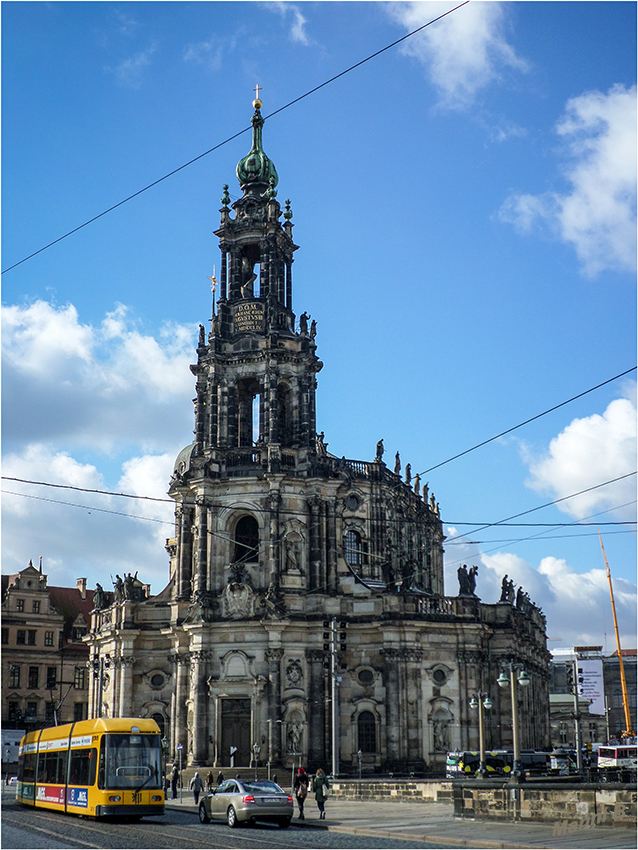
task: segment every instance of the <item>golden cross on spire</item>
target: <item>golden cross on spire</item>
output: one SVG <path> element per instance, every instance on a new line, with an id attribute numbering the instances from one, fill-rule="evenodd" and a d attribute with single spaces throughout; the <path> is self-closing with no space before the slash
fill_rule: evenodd
<path id="1" fill-rule="evenodd" d="M 254 90 L 256 93 L 256 99 L 259 99 L 259 92 L 260 88 L 259 84 L 256 84 L 256 86 Z"/>

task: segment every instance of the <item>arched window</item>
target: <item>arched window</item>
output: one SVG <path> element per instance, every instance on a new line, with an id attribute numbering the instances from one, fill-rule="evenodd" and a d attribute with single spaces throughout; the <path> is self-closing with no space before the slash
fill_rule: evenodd
<path id="1" fill-rule="evenodd" d="M 613 708 L 623 708 L 623 703 L 622 690 L 619 688 L 614 690 L 613 695 Z"/>
<path id="2" fill-rule="evenodd" d="M 156 713 L 150 716 L 156 722 L 159 727 L 161 736 L 164 737 L 165 733 L 165 719 L 163 715 L 158 713 Z"/>
<path id="3" fill-rule="evenodd" d="M 258 560 L 259 538 L 259 531 L 257 521 L 251 516 L 248 515 L 241 518 L 237 524 L 235 531 L 234 563 L 241 562 L 255 562 Z"/>
<path id="4" fill-rule="evenodd" d="M 347 530 L 344 538 L 345 550 L 345 559 L 351 567 L 363 565 L 364 561 L 364 555 L 361 536 L 357 531 L 351 530 Z"/>
<path id="5" fill-rule="evenodd" d="M 368 711 L 362 711 L 358 717 L 358 746 L 360 751 L 364 754 L 371 754 L 376 753 L 377 748 L 376 741 L 376 727 L 375 718 L 372 712 Z"/>

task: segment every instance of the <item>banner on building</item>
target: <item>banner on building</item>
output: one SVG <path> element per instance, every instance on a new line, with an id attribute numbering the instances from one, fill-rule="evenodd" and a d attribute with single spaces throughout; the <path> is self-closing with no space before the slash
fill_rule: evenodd
<path id="1" fill-rule="evenodd" d="M 590 700 L 589 714 L 605 715 L 603 672 L 603 664 L 602 659 L 580 659 L 577 661 L 578 671 L 578 692 L 581 697 Z"/>

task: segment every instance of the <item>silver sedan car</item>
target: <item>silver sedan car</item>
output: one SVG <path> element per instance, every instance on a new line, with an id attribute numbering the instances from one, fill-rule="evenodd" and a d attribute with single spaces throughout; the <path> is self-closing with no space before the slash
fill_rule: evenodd
<path id="1" fill-rule="evenodd" d="M 271 781 L 251 781 L 232 779 L 223 782 L 212 792 L 203 797 L 199 804 L 199 818 L 201 823 L 208 823 L 212 820 L 225 820 L 229 827 L 233 828 L 241 825 L 258 821 L 268 821 L 277 823 L 281 828 L 288 828 L 294 812 L 292 796 L 288 794 L 278 785 Z"/>

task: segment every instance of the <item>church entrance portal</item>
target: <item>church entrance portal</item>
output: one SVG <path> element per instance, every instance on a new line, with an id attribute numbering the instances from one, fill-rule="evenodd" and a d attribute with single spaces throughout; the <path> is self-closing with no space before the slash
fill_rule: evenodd
<path id="1" fill-rule="evenodd" d="M 230 699 L 222 699 L 222 766 L 231 766 L 231 746 L 238 749 L 234 754 L 234 767 L 245 767 L 250 766 L 251 756 L 251 699 Z"/>

